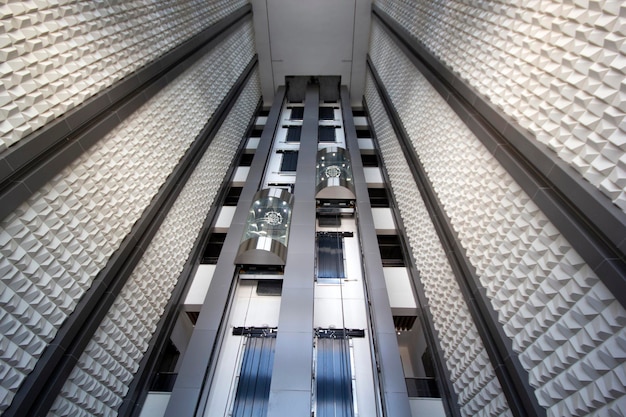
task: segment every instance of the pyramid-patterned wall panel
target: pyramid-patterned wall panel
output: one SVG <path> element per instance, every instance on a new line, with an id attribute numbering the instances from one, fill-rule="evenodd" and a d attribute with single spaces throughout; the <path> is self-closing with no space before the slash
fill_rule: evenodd
<path id="1" fill-rule="evenodd" d="M 82 0 L 75 1 L 55 0 L 9 0 L 0 5 L 0 146 L 0 152 L 57 117 L 210 26 L 246 3 L 244 0 L 163 0 L 158 2 L 147 0 L 104 1 Z"/>
<path id="2" fill-rule="evenodd" d="M 374 23 L 370 54 L 431 184 L 484 288 L 502 326 L 522 364 L 529 373 L 530 381 L 540 404 L 546 408 L 549 416 L 624 416 L 626 411 L 626 312 L 597 276 L 522 189 L 456 115 L 436 91 L 394 44 L 381 27 Z"/>
<path id="3" fill-rule="evenodd" d="M 505 113 L 598 188 L 620 208 L 626 212 L 626 94 L 624 81 L 626 77 L 626 7 L 623 1 L 608 0 L 560 1 L 513 1 L 503 0 L 476 2 L 457 0 L 412 1 L 396 0 L 377 0 L 376 4 L 404 27 L 437 58 L 496 107 Z"/>
<path id="4" fill-rule="evenodd" d="M 366 100 L 383 161 L 390 181 L 391 190 L 396 200 L 410 248 L 423 285 L 436 330 L 455 391 L 458 395 L 460 409 L 463 416 L 512 416 L 500 385 L 467 305 L 464 300 L 444 251 L 412 175 L 406 159 L 369 73 L 366 82 Z"/>
<path id="5" fill-rule="evenodd" d="M 0 223 L 0 410 L 6 408 L 23 379 L 33 368 L 36 360 L 97 275 L 131 229 L 254 55 L 252 24 L 248 22 L 230 36 L 130 116 L 43 187 Z"/>
<path id="6" fill-rule="evenodd" d="M 120 294 L 84 352 L 54 404 L 48 416 L 82 416 L 101 415 L 114 416 L 124 397 L 175 286 L 224 179 L 224 174 L 229 170 L 247 128 L 247 121 L 252 119 L 261 95 L 258 75 L 255 72 L 185 186 Z"/>

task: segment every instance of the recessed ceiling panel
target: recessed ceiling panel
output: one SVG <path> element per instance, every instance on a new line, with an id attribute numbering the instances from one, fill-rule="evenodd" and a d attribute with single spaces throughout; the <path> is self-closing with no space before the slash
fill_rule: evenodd
<path id="1" fill-rule="evenodd" d="M 287 67 L 291 64 L 305 67 L 309 65 L 320 68 L 326 68 L 326 72 L 312 75 L 333 75 L 332 71 L 343 61 L 351 61 L 352 55 L 353 32 L 355 0 L 268 0 L 268 5 L 272 61 L 282 61 Z"/>
<path id="2" fill-rule="evenodd" d="M 371 0 L 251 0 L 254 12 L 255 28 L 265 103 L 267 104 L 277 87 L 285 84 L 285 76 L 315 76 L 326 75 L 341 76 L 341 84 L 349 86 L 352 91 L 356 84 L 358 92 L 356 99 L 359 103 L 364 79 L 365 55 L 367 49 L 371 8 Z"/>

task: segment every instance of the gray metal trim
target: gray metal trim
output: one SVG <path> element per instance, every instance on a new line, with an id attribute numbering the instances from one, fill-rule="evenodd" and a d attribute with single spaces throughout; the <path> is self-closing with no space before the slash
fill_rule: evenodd
<path id="1" fill-rule="evenodd" d="M 45 415 L 53 403 L 77 361 L 132 272 L 180 192 L 241 92 L 257 64 L 256 55 L 242 73 L 207 124 L 198 136 L 148 207 L 144 212 L 105 267 L 97 276 L 90 288 L 81 299 L 74 311 L 68 318 L 36 364 L 35 368 L 26 378 L 3 416 L 10 417 L 14 416 Z"/>
<path id="2" fill-rule="evenodd" d="M 293 414 L 288 410 L 311 410 L 311 366 L 313 355 L 313 315 L 315 256 L 315 174 L 316 167 L 319 94 L 317 86 L 308 85 L 305 94 L 305 104 L 294 194 L 294 206 L 292 211 L 289 250 L 285 267 L 275 357 L 270 392 L 270 405 L 267 417 L 280 417 Z M 288 404 L 278 399 L 284 396 L 291 398 Z"/>
<path id="3" fill-rule="evenodd" d="M 176 382 L 165 413 L 165 417 L 182 417 L 203 416 L 209 390 L 214 373 L 220 343 L 226 330 L 226 319 L 235 283 L 236 267 L 234 261 L 244 228 L 249 209 L 255 195 L 259 189 L 265 166 L 267 162 L 280 116 L 280 112 L 285 94 L 284 88 L 279 88 L 273 105 L 270 111 L 251 165 L 247 181 L 243 189 L 216 267 L 214 275 L 186 352 L 183 358 Z"/>
<path id="4" fill-rule="evenodd" d="M 478 138 L 565 237 L 624 307 L 626 307 L 626 215 L 605 196 L 546 148 L 520 129 L 513 121 L 499 113 L 494 108 L 426 50 L 402 27 L 374 4 L 373 12 L 383 28 L 417 68 L 423 74 Z"/>
<path id="5" fill-rule="evenodd" d="M 410 408 L 399 351 L 393 317 L 387 293 L 380 253 L 377 242 L 373 217 L 357 139 L 355 126 L 350 105 L 350 97 L 346 86 L 341 87 L 341 98 L 345 137 L 351 161 L 357 204 L 357 215 L 363 266 L 365 287 L 369 314 L 369 321 L 378 371 L 377 380 L 378 384 L 377 391 L 382 397 L 383 415 L 394 416 L 411 416 Z M 372 297 L 374 287 L 378 290 L 383 297 Z M 381 344 L 392 347 L 386 350 L 380 349 Z M 391 384 L 386 382 L 393 380 Z"/>
<path id="6" fill-rule="evenodd" d="M 4 218 L 50 179 L 77 158 L 86 150 L 123 120 L 126 116 L 150 99 L 155 94 L 209 50 L 219 44 L 223 38 L 233 31 L 241 20 L 252 15 L 251 5 L 246 5 L 224 18 L 194 37 L 91 98 L 20 141 L 0 155 L 0 218 Z"/>
<path id="7" fill-rule="evenodd" d="M 316 198 L 321 199 L 346 199 L 352 200 L 356 198 L 353 189 L 354 189 L 352 183 L 342 178 L 327 178 L 327 179 L 319 183 L 316 188 Z"/>
<path id="8" fill-rule="evenodd" d="M 240 244 L 235 263 L 242 265 L 277 265 L 281 266 L 285 264 L 287 253 L 287 247 L 281 243 L 270 237 L 264 236 L 258 236 L 244 241 Z"/>
<path id="9" fill-rule="evenodd" d="M 465 252 L 437 196 L 419 159 L 411 145 L 410 140 L 377 72 L 370 59 L 368 58 L 368 68 L 375 82 L 376 87 L 387 114 L 410 166 L 414 180 L 419 189 L 454 273 L 460 288 L 507 400 L 510 409 L 514 416 L 519 417 L 546 416 L 546 410 L 540 406 L 534 393 L 534 389 L 530 386 L 528 373 L 521 364 L 517 354 L 513 351 L 511 340 L 507 337 L 498 321 L 497 314 L 491 306 L 485 290 L 480 284 L 475 269 L 465 255 Z"/>
<path id="10" fill-rule="evenodd" d="M 253 197 L 253 200 L 269 197 L 274 197 L 286 202 L 290 205 L 294 204 L 293 203 L 293 195 L 286 190 L 279 188 L 264 188 L 256 193 Z"/>

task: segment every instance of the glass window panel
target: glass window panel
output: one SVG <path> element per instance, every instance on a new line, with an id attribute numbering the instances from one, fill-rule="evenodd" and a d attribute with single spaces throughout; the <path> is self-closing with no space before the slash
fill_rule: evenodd
<path id="1" fill-rule="evenodd" d="M 302 127 L 300 126 L 289 126 L 288 128 L 286 140 L 288 142 L 300 142 L 301 132 Z"/>
<path id="2" fill-rule="evenodd" d="M 343 238 L 341 233 L 320 233 L 317 240 L 318 244 L 318 270 L 317 275 L 318 279 L 330 279 L 345 278 L 344 266 Z"/>
<path id="3" fill-rule="evenodd" d="M 301 120 L 303 119 L 304 109 L 303 107 L 293 107 L 295 108 L 291 108 L 290 119 L 295 120 Z"/>
<path id="4" fill-rule="evenodd" d="M 318 128 L 318 132 L 319 142 L 335 142 L 336 140 L 336 136 L 335 132 L 336 128 L 332 126 L 319 126 Z"/>
<path id="5" fill-rule="evenodd" d="M 334 108 L 330 107 L 320 107 L 319 110 L 319 119 L 322 120 L 334 120 Z"/>
<path id="6" fill-rule="evenodd" d="M 298 151 L 285 151 L 282 158 L 280 170 L 284 172 L 295 172 L 297 169 Z"/>

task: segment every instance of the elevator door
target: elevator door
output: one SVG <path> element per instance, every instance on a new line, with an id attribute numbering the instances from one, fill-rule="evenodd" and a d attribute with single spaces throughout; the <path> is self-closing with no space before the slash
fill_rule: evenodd
<path id="1" fill-rule="evenodd" d="M 267 415 L 268 402 L 275 347 L 275 337 L 256 337 L 252 335 L 248 337 L 243 357 L 242 365 L 233 408 L 233 417 L 263 417 Z"/>
<path id="2" fill-rule="evenodd" d="M 352 389 L 352 379 L 349 340 L 348 338 L 318 338 L 317 343 L 316 400 L 316 417 L 354 417 L 354 409 Z"/>

